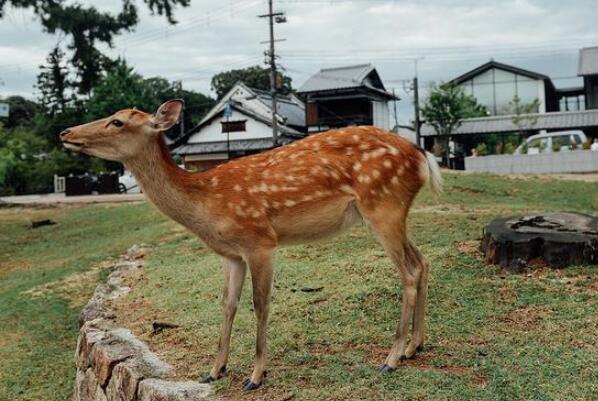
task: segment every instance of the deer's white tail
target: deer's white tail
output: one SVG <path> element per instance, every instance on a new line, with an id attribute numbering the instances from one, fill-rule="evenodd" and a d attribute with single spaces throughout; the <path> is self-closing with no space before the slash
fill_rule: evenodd
<path id="1" fill-rule="evenodd" d="M 433 192 L 438 194 L 442 191 L 443 185 L 443 180 L 441 175 L 439 166 L 435 157 L 431 152 L 425 152 L 426 156 L 429 175 L 429 181 Z"/>

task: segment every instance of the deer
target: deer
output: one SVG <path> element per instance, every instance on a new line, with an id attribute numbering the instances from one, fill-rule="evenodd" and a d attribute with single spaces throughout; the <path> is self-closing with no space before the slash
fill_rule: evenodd
<path id="1" fill-rule="evenodd" d="M 380 371 L 387 375 L 422 349 L 424 342 L 424 322 L 430 265 L 407 235 L 406 219 L 414 198 L 428 181 L 435 192 L 442 190 L 442 177 L 434 156 L 400 136 L 372 126 L 348 127 L 311 135 L 286 145 L 260 153 L 239 158 L 202 172 L 191 172 L 175 165 L 162 134 L 177 123 L 184 105 L 182 100 L 174 99 L 163 103 L 153 115 L 136 109 L 124 109 L 108 117 L 63 130 L 59 135 L 65 149 L 122 163 L 135 177 L 149 201 L 166 216 L 185 227 L 222 258 L 224 278 L 223 317 L 217 351 L 211 370 L 200 382 L 209 383 L 226 375 L 232 328 L 247 270 L 251 275 L 253 303 L 257 325 L 254 369 L 243 383 L 242 391 L 253 391 L 263 384 L 267 358 L 267 329 L 273 283 L 274 255 L 278 247 L 324 239 L 342 233 L 359 221 L 364 221 L 374 233 L 398 271 L 403 290 L 400 316 L 392 346 Z"/>

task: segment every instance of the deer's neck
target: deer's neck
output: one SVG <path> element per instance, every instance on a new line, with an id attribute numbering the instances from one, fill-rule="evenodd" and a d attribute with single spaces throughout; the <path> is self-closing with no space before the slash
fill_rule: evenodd
<path id="1" fill-rule="evenodd" d="M 189 221 L 194 220 L 190 214 L 194 212 L 194 205 L 201 201 L 200 194 L 203 181 L 200 174 L 193 174 L 178 167 L 171 158 L 170 153 L 164 140 L 161 136 L 147 146 L 147 148 L 136 157 L 125 162 L 125 167 L 131 171 L 145 194 L 153 204 L 165 214 L 183 225 L 187 225 Z"/>

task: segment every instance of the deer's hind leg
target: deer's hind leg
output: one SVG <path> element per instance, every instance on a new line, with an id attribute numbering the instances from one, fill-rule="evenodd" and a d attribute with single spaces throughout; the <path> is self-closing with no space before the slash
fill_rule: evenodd
<path id="1" fill-rule="evenodd" d="M 414 252 L 407 237 L 406 228 L 406 220 L 407 208 L 398 208 L 393 204 L 386 207 L 379 207 L 372 211 L 360 209 L 364 218 L 378 237 L 390 259 L 399 271 L 402 288 L 402 296 L 401 315 L 397 326 L 393 345 L 382 368 L 382 372 L 389 372 L 395 369 L 401 361 L 407 359 L 407 348 L 410 325 L 415 316 L 421 316 L 423 320 L 422 307 L 418 307 L 418 301 L 422 301 L 422 295 L 418 294 L 421 287 L 420 283 L 423 271 L 421 263 L 414 263 Z M 423 327 L 418 322 L 418 326 L 423 331 Z M 425 294 L 423 300 L 425 301 Z"/>
<path id="2" fill-rule="evenodd" d="M 412 241 L 408 240 L 405 247 L 408 263 L 416 269 L 420 271 L 419 276 L 419 280 L 417 284 L 417 296 L 413 319 L 413 332 L 412 337 L 405 354 L 407 358 L 412 358 L 416 352 L 422 349 L 424 343 L 425 337 L 424 331 L 425 327 L 425 310 L 427 297 L 428 287 L 429 266 L 427 261 Z"/>

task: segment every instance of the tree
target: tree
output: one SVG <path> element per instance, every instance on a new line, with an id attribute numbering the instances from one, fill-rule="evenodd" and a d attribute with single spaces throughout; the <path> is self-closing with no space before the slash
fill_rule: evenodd
<path id="1" fill-rule="evenodd" d="M 12 129 L 20 125 L 23 126 L 29 126 L 33 124 L 34 117 L 40 111 L 40 106 L 36 102 L 26 99 L 21 96 L 11 96 L 3 100 L 3 102 L 9 103 L 10 111 L 9 117 L 5 120 L 5 128 Z"/>
<path id="2" fill-rule="evenodd" d="M 488 114 L 485 106 L 479 104 L 473 96 L 465 94 L 462 88 L 456 85 L 448 83 L 444 83 L 432 89 L 431 93 L 421 109 L 422 114 L 426 122 L 434 127 L 438 135 L 449 136 L 460 126 L 463 119 L 484 116 Z"/>
<path id="3" fill-rule="evenodd" d="M 97 47 L 102 44 L 112 48 L 113 42 L 113 37 L 125 31 L 132 31 L 138 22 L 138 11 L 135 0 L 122 0 L 122 8 L 118 13 L 100 12 L 94 6 L 62 0 L 0 0 L 0 18 L 4 17 L 4 11 L 9 4 L 12 8 L 31 9 L 39 19 L 44 30 L 50 34 L 61 33 L 70 39 L 66 48 L 72 53 L 68 64 L 72 66 L 77 79 L 71 82 L 80 94 L 88 94 L 100 77 L 102 71 L 111 66 L 111 61 Z M 175 6 L 187 7 L 191 0 L 142 0 L 152 13 L 164 15 L 171 24 L 176 23 L 173 14 Z"/>
<path id="4" fill-rule="evenodd" d="M 196 124 L 215 103 L 214 99 L 193 91 L 183 90 L 180 82 L 171 82 L 163 78 L 157 77 L 145 79 L 140 75 L 134 72 L 133 68 L 129 67 L 124 60 L 117 60 L 113 68 L 104 74 L 94 89 L 88 102 L 86 120 L 93 120 L 107 116 L 121 109 L 135 107 L 141 110 L 151 113 L 164 101 L 174 98 L 182 98 L 185 102 L 184 122 L 187 130 Z M 180 129 L 176 126 L 168 135 L 172 138 L 179 137 Z"/>
<path id="5" fill-rule="evenodd" d="M 211 82 L 211 87 L 216 93 L 218 99 L 222 98 L 237 82 L 241 81 L 250 87 L 268 91 L 270 90 L 270 69 L 257 65 L 248 68 L 231 70 L 219 73 L 213 76 Z M 292 91 L 292 78 L 281 74 L 278 79 L 277 86 L 278 90 L 283 93 L 288 93 Z"/>
<path id="6" fill-rule="evenodd" d="M 519 134 L 523 136 L 525 131 L 533 128 L 538 120 L 537 115 L 532 114 L 538 112 L 540 104 L 539 100 L 536 97 L 531 103 L 521 103 L 521 98 L 516 94 L 513 99 L 509 104 L 510 111 L 513 114 L 512 123 L 517 126 Z"/>

